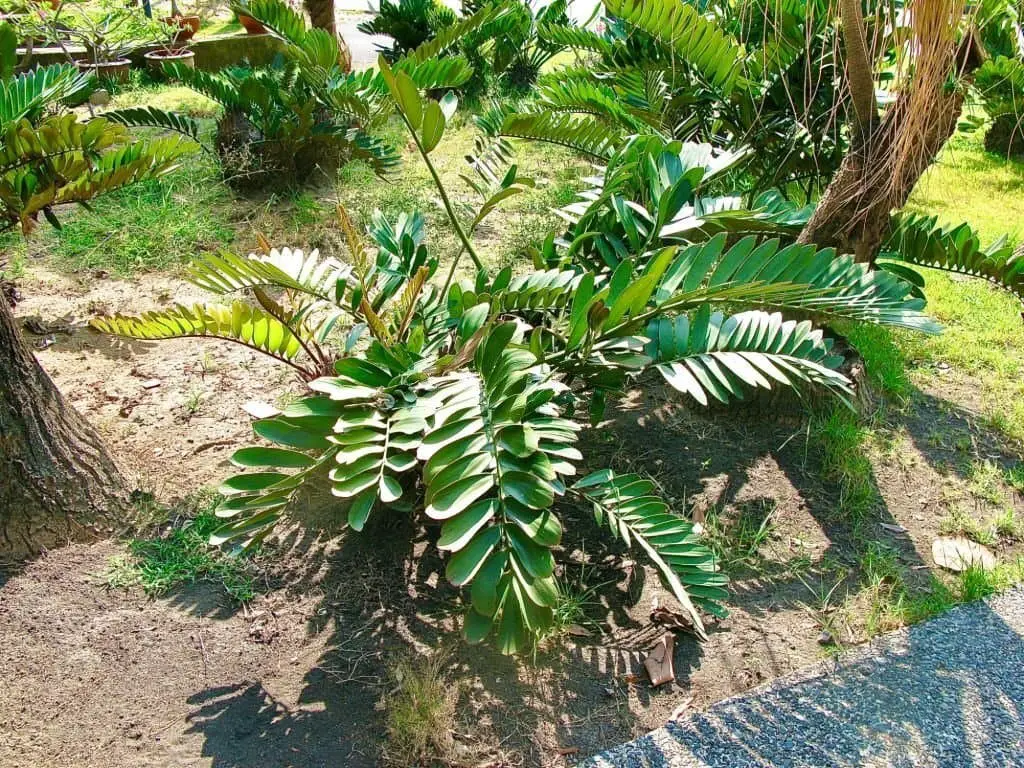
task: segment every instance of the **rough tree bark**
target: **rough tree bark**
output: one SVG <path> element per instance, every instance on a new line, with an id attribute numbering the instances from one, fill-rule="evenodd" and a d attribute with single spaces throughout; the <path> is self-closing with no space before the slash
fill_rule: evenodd
<path id="1" fill-rule="evenodd" d="M 874 75 L 867 45 L 860 0 L 840 0 L 840 12 L 847 57 L 847 75 L 854 107 L 851 148 L 823 195 L 813 215 L 798 238 L 798 242 L 836 248 L 842 253 L 853 253 L 858 261 L 873 263 L 891 232 L 891 214 L 905 205 L 922 174 L 935 159 L 956 129 L 964 101 L 963 88 L 940 88 L 930 95 L 927 120 L 909 120 L 916 101 L 913 86 L 902 90 L 880 120 L 874 93 Z M 949 61 L 963 83 L 981 63 L 984 53 L 973 29 L 965 38 Z M 903 162 L 893 163 L 896 153 L 902 153 Z"/>
<path id="2" fill-rule="evenodd" d="M 8 303 L 0 298 L 0 554 L 21 558 L 69 541 L 87 539 L 108 534 L 123 520 L 129 506 L 124 479 L 94 429 L 65 401 L 22 338 Z"/>
<path id="3" fill-rule="evenodd" d="M 879 183 L 877 173 L 893 152 L 897 134 L 905 118 L 909 100 L 906 94 L 901 94 L 874 129 L 861 141 L 855 141 L 798 239 L 802 243 L 813 243 L 821 247 L 834 247 L 843 253 L 854 253 L 858 261 L 872 263 L 891 232 L 891 212 L 905 206 L 917 182 L 954 132 L 963 107 L 963 93 L 953 91 L 937 104 L 928 130 L 918 138 L 921 144 L 920 161 L 905 165 L 890 187 Z"/>
<path id="4" fill-rule="evenodd" d="M 350 49 L 338 29 L 336 21 L 335 6 L 334 0 L 303 0 L 306 11 L 309 14 L 312 26 L 329 31 L 338 41 L 340 52 L 339 65 L 346 71 L 351 71 L 352 61 Z"/>

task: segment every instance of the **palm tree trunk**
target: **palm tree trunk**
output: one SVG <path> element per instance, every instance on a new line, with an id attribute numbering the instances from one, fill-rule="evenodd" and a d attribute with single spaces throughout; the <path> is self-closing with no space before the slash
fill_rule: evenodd
<path id="1" fill-rule="evenodd" d="M 853 253 L 860 262 L 873 263 L 891 232 L 891 213 L 904 207 L 924 171 L 933 163 L 956 128 L 964 102 L 963 87 L 949 89 L 945 83 L 950 74 L 965 83 L 986 55 L 973 29 L 956 46 L 954 28 L 939 24 L 921 25 L 922 35 L 914 39 L 913 48 L 926 52 L 916 59 L 914 74 L 881 119 L 877 119 L 873 70 L 867 50 L 859 0 L 841 0 L 840 7 L 843 35 L 847 52 L 847 75 L 854 107 L 853 139 L 850 150 L 799 237 L 799 242 L 837 248 L 841 253 Z M 912 12 L 924 14 L 928 0 L 918 0 Z M 955 0 L 949 0 L 945 7 L 952 17 L 956 11 Z M 939 6 L 927 6 L 931 12 Z"/>
<path id="2" fill-rule="evenodd" d="M 338 42 L 340 53 L 338 64 L 346 71 L 350 71 L 352 67 L 352 59 L 350 49 L 338 29 L 336 19 L 334 0 L 303 0 L 305 8 L 310 17 L 311 23 L 314 27 L 325 30 L 334 35 Z"/>
<path id="3" fill-rule="evenodd" d="M 927 131 L 917 136 L 916 162 L 903 165 L 887 185 L 879 180 L 879 169 L 889 167 L 901 127 L 905 121 L 910 98 L 904 93 L 889 108 L 880 123 L 850 149 L 798 239 L 802 243 L 812 243 L 820 247 L 834 247 L 841 253 L 854 253 L 858 261 L 873 263 L 885 241 L 891 233 L 891 213 L 904 207 L 922 174 L 937 157 L 956 128 L 963 105 L 963 92 L 953 91 L 936 103 Z"/>
<path id="4" fill-rule="evenodd" d="M 0 555 L 26 557 L 66 542 L 108 535 L 124 519 L 129 506 L 125 482 L 97 433 L 63 398 L 23 340 L 7 302 L 0 299 Z"/>

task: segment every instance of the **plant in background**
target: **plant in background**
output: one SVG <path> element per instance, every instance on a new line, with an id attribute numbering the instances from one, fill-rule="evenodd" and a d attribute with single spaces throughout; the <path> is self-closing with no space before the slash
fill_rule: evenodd
<path id="1" fill-rule="evenodd" d="M 245 548 L 263 541 L 309 479 L 326 476 L 349 527 L 361 532 L 371 515 L 415 513 L 441 526 L 438 546 L 447 556 L 447 580 L 465 591 L 464 637 L 474 643 L 490 636 L 503 652 L 520 652 L 552 625 L 558 597 L 555 554 L 563 533 L 562 517 L 579 504 L 591 509 L 597 521 L 652 562 L 703 638 L 705 613 L 724 614 L 725 578 L 688 519 L 674 512 L 643 477 L 601 470 L 576 479 L 581 463 L 579 411 L 599 419 L 606 401 L 652 370 L 697 403 L 740 401 L 761 388 L 819 389 L 845 399 L 851 391 L 829 340 L 807 317 L 843 318 L 934 331 L 911 284 L 819 249 L 745 237 L 729 245 L 724 235 L 682 246 L 651 240 L 629 241 L 614 263 L 582 257 L 589 232 L 556 247 L 565 251 L 556 267 L 515 276 L 509 267 L 492 274 L 474 247 L 474 231 L 503 201 L 530 187 L 513 166 L 503 170 L 507 144 L 481 139 L 467 178 L 480 201 L 470 206 L 454 202 L 431 159 L 457 106 L 453 93 L 435 101 L 401 59 L 393 68 L 382 58 L 378 75 L 434 182 L 461 251 L 447 264 L 439 264 L 423 246 L 420 219 L 410 215 L 391 226 L 378 216 L 370 229 L 376 255 L 342 213 L 340 221 L 348 242 L 348 263 L 266 246 L 263 253 L 202 260 L 192 278 L 219 293 L 249 291 L 253 300 L 232 305 L 231 316 L 219 305 L 93 320 L 99 330 L 143 339 L 199 335 L 227 338 L 300 365 L 311 393 L 252 426 L 265 443 L 236 451 L 232 461 L 245 471 L 223 482 L 219 514 L 225 522 L 212 541 Z M 621 148 L 641 165 L 698 150 L 669 142 L 656 151 L 640 142 Z M 475 280 L 454 279 L 464 258 L 473 263 Z M 709 173 L 705 163 L 679 163 Z M 493 127 L 493 116 L 483 116 L 477 124 Z"/>
<path id="2" fill-rule="evenodd" d="M 372 135 L 391 112 L 386 85 L 379 72 L 368 70 L 357 73 L 347 72 L 339 63 L 340 51 L 336 36 L 318 28 L 307 28 L 301 14 L 278 0 L 252 0 L 243 8 L 284 43 L 283 55 L 263 68 L 232 67 L 217 73 L 202 72 L 176 64 L 165 64 L 166 73 L 217 102 L 225 109 L 218 123 L 215 145 L 228 180 L 241 186 L 261 184 L 270 179 L 302 184 L 318 171 L 326 171 L 355 157 L 368 162 L 382 176 L 399 164 L 398 152 Z M 419 87 L 431 89 L 454 88 L 464 84 L 473 71 L 461 56 L 438 57 L 457 43 L 461 35 L 500 15 L 500 9 L 471 17 L 447 29 L 445 33 L 401 58 L 394 65 L 397 70 L 407 73 Z"/>
<path id="3" fill-rule="evenodd" d="M 182 156 L 196 148 L 183 137 L 136 141 L 127 130 L 127 120 L 119 113 L 82 121 L 70 108 L 84 101 L 95 86 L 95 79 L 69 64 L 52 65 L 14 76 L 15 50 L 18 36 L 10 25 L 2 24 L 0 28 L 0 141 L 0 231 L 20 227 L 26 234 L 34 228 L 40 213 L 57 227 L 55 207 L 70 203 L 84 203 L 100 194 L 146 178 L 153 178 L 174 168 Z M 176 118 L 167 114 L 168 122 Z"/>
<path id="4" fill-rule="evenodd" d="M 775 188 L 787 196 L 803 194 L 807 201 L 831 176 L 848 146 L 843 131 L 848 99 L 838 84 L 843 65 L 827 2 L 798 3 L 758 0 L 710 5 L 703 14 L 681 0 L 614 0 L 604 4 L 610 15 L 601 34 L 552 19 L 539 24 L 540 39 L 575 50 L 579 64 L 541 78 L 539 103 L 527 113 L 510 118 L 507 135 L 553 141 L 588 151 L 598 139 L 608 148 L 620 146 L 628 136 L 640 134 L 754 149 L 744 167 L 754 194 Z"/>
<path id="5" fill-rule="evenodd" d="M 558 0 L 544 4 L 531 0 L 518 0 L 506 4 L 508 11 L 501 19 L 487 26 L 464 43 L 463 47 L 480 73 L 485 72 L 489 78 L 499 78 L 498 82 L 515 92 L 526 92 L 536 83 L 543 66 L 566 47 L 562 44 L 541 36 L 540 31 L 545 25 L 569 25 L 568 0 Z M 464 8 L 475 12 L 487 7 L 500 4 L 492 0 L 477 0 L 463 3 Z"/>
<path id="6" fill-rule="evenodd" d="M 613 185 L 606 196 L 592 189 L 583 202 L 565 211 L 571 220 L 585 210 L 608 209 L 625 226 L 636 227 L 643 239 L 684 239 L 722 227 L 728 232 L 773 231 L 783 239 L 832 246 L 840 253 L 854 250 L 859 260 L 887 269 L 914 284 L 920 294 L 925 279 L 913 267 L 933 268 L 982 277 L 1024 298 L 1024 254 L 1002 237 L 984 248 L 969 225 L 941 228 L 933 220 L 897 211 L 902 205 L 875 201 L 869 210 L 842 210 L 855 196 L 885 187 L 879 169 L 892 160 L 883 142 L 877 162 L 858 165 L 857 154 L 825 152 L 836 162 L 822 163 L 823 153 L 800 148 L 766 127 L 787 125 L 800 136 L 813 121 L 801 115 L 802 105 L 832 118 L 848 112 L 845 84 L 833 93 L 840 101 L 834 104 L 826 97 L 834 91 L 816 86 L 801 100 L 789 95 L 777 103 L 769 96 L 784 81 L 789 82 L 792 67 L 827 73 L 842 71 L 827 4 L 773 4 L 763 7 L 757 2 L 713 9 L 703 16 L 682 0 L 608 0 L 605 6 L 615 17 L 604 36 L 579 28 L 550 25 L 541 34 L 597 57 L 596 77 L 592 65 L 555 73 L 541 84 L 539 105 L 527 113 L 506 115 L 499 134 L 566 145 L 605 163 L 635 135 L 653 136 L 663 144 L 673 137 L 723 135 L 732 151 L 752 150 L 736 168 L 750 181 L 738 193 L 721 194 L 722 181 L 696 191 L 675 186 L 656 212 L 646 203 L 657 190 L 623 196 Z M 796 206 L 779 197 L 792 195 L 794 184 L 810 181 L 804 192 L 808 199 L 831 179 L 840 161 L 847 165 L 845 181 L 833 181 L 836 190 L 812 207 Z M 911 32 L 901 27 L 891 39 L 879 41 L 878 47 L 895 55 L 894 44 Z M 930 157 L 909 159 L 905 171 L 916 179 Z M 871 184 L 853 180 L 859 169 L 874 176 Z M 904 200 L 913 184 L 901 185 L 898 197 Z M 780 24 L 778 34 L 769 33 L 772 17 Z M 967 21 L 984 24 L 985 16 L 971 15 Z M 625 210 L 627 199 L 644 209 Z M 967 30 L 962 45 L 975 40 Z M 776 186 L 778 194 L 758 192 Z M 937 141 L 941 130 L 927 134 Z M 875 102 L 873 80 L 869 100 Z"/>
<path id="7" fill-rule="evenodd" d="M 121 524 L 130 505 L 126 484 L 96 432 L 63 398 L 36 360 L 21 335 L 7 301 L 0 301 L 0 454 L 0 550 L 9 555 L 23 556 Z M 182 156 L 196 147 L 183 137 L 135 140 L 124 125 L 106 117 L 82 119 L 70 107 L 89 95 L 95 81 L 69 64 L 57 64 L 14 76 L 18 35 L 9 24 L 0 24 L 0 232 L 17 228 L 27 236 L 36 226 L 40 215 L 58 227 L 57 209 L 64 204 L 85 203 L 111 191 L 173 171 Z"/>
<path id="8" fill-rule="evenodd" d="M 363 34 L 386 36 L 393 39 L 390 47 L 378 45 L 378 49 L 389 61 L 393 62 L 427 42 L 433 39 L 443 30 L 454 25 L 458 18 L 453 11 L 438 0 L 399 0 L 395 2 L 388 0 L 381 0 L 378 13 L 370 21 L 359 23 L 358 28 Z"/>
<path id="9" fill-rule="evenodd" d="M 179 12 L 176 5 L 172 5 L 172 16 L 164 19 L 161 25 L 157 28 L 159 33 L 154 39 L 157 49 L 145 53 L 144 57 L 152 70 L 158 74 L 162 72 L 162 66 L 164 62 L 177 61 L 187 67 L 194 68 L 194 54 L 190 49 L 194 30 L 189 21 L 194 20 L 197 26 L 199 22 L 199 16 L 184 17 Z"/>
<path id="10" fill-rule="evenodd" d="M 160 24 L 146 17 L 140 7 L 126 6 L 113 0 L 102 0 L 97 3 L 84 0 L 65 0 L 56 10 L 40 13 L 38 17 L 49 28 L 53 39 L 63 38 L 86 48 L 86 58 L 78 66 L 94 71 L 97 75 L 119 81 L 127 80 L 129 64 L 128 55 L 132 50 L 153 43 L 164 34 Z"/>
<path id="11" fill-rule="evenodd" d="M 986 113 L 992 122 L 985 135 L 985 149 L 1009 157 L 1024 157 L 1024 59 L 1001 56 L 986 62 L 976 71 L 974 84 Z"/>

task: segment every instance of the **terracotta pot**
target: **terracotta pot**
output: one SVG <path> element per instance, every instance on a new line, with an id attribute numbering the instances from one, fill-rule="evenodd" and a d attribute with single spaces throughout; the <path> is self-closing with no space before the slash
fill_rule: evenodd
<path id="1" fill-rule="evenodd" d="M 248 34 L 253 35 L 266 34 L 267 30 L 258 20 L 244 13 L 237 13 L 238 19 Z"/>
<path id="2" fill-rule="evenodd" d="M 131 62 L 127 59 L 114 60 L 116 61 L 95 63 L 88 60 L 79 60 L 75 62 L 80 71 L 94 73 L 97 77 L 121 83 L 128 82 Z"/>
<path id="3" fill-rule="evenodd" d="M 190 50 L 169 53 L 166 51 L 160 50 L 145 53 L 144 57 L 147 63 L 148 68 L 153 72 L 162 74 L 163 70 L 162 66 L 164 62 L 180 62 L 183 66 L 195 69 L 195 53 Z"/>
<path id="4" fill-rule="evenodd" d="M 179 45 L 191 40 L 198 31 L 200 27 L 200 17 L 197 15 L 178 15 L 164 18 L 163 22 L 169 26 L 178 30 L 174 38 L 174 43 Z"/>

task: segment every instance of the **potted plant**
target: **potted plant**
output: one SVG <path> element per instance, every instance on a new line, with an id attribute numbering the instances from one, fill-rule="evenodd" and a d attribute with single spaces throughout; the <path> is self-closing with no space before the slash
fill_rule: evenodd
<path id="1" fill-rule="evenodd" d="M 127 57 L 130 52 L 160 36 L 153 22 L 145 17 L 139 8 L 127 7 L 113 0 L 104 0 L 98 5 L 79 9 L 65 34 L 73 41 L 86 48 L 86 57 L 75 62 L 79 69 L 116 82 L 124 82 L 128 80 L 131 62 Z"/>
<path id="2" fill-rule="evenodd" d="M 181 29 L 166 24 L 162 30 L 162 36 L 158 41 L 158 48 L 145 53 L 144 57 L 150 70 L 155 73 L 163 73 L 163 62 L 177 62 L 189 68 L 195 68 L 195 53 L 189 48 L 190 34 L 182 39 Z"/>
<path id="3" fill-rule="evenodd" d="M 240 10 L 235 12 L 239 21 L 245 29 L 247 34 L 254 35 L 266 34 L 268 30 L 255 18 Z M 245 5 L 245 3 L 240 3 L 240 5 Z"/>
<path id="4" fill-rule="evenodd" d="M 198 32 L 200 25 L 200 16 L 195 14 L 189 15 L 182 15 L 175 0 L 171 0 L 171 11 L 170 16 L 164 18 L 163 22 L 175 31 L 174 44 L 183 44 L 191 40 L 194 35 Z"/>

